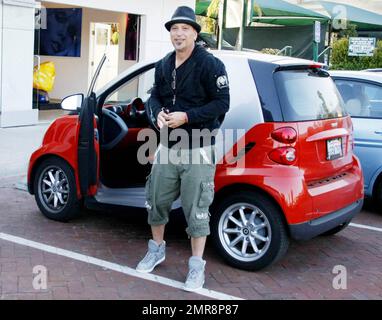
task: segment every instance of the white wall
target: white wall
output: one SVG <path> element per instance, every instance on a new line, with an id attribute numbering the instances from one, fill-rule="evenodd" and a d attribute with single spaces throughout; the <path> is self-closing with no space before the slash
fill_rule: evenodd
<path id="1" fill-rule="evenodd" d="M 70 94 L 77 93 L 86 93 L 88 86 L 89 60 L 90 34 L 90 22 L 102 22 L 119 23 L 120 31 L 118 71 L 119 73 L 135 63 L 135 61 L 124 60 L 125 35 L 126 23 L 126 14 L 122 13 L 83 8 L 82 13 L 81 51 L 81 57 L 75 57 L 41 56 L 41 62 L 50 61 L 54 62 L 56 70 L 56 75 L 54 88 L 49 94 L 50 99 L 61 99 Z M 75 7 L 59 4 L 55 4 L 43 2 L 42 5 L 48 8 L 54 8 Z"/>
<path id="2" fill-rule="evenodd" d="M 50 5 L 75 7 L 90 8 L 84 10 L 83 15 L 81 58 L 55 57 L 45 57 L 42 61 L 55 59 L 57 75 L 54 91 L 50 93 L 51 98 L 59 98 L 75 92 L 84 92 L 87 88 L 88 77 L 89 33 L 90 21 L 112 22 L 116 22 L 120 19 L 121 30 L 124 30 L 125 19 L 121 19 L 125 13 L 140 14 L 142 18 L 140 46 L 140 59 L 161 58 L 172 49 L 168 33 L 163 24 L 169 20 L 177 6 L 186 5 L 195 8 L 195 0 L 60 0 L 49 0 Z M 1 120 L 0 127 L 35 124 L 38 120 L 37 110 L 32 108 L 33 56 L 34 24 L 34 10 L 35 0 L 4 0 L 0 2 L 2 20 L 0 24 L 0 43 L 2 50 L 0 57 L 0 100 Z M 132 63 L 121 59 L 120 70 L 124 69 Z M 124 35 L 121 35 L 121 49 L 124 44 Z M 125 50 L 121 50 L 121 57 Z"/>
<path id="3" fill-rule="evenodd" d="M 68 4 L 66 5 L 93 8 L 109 11 L 137 14 L 142 15 L 141 44 L 140 59 L 148 59 L 157 57 L 159 58 L 172 49 L 167 30 L 164 27 L 164 23 L 170 19 L 176 8 L 180 5 L 185 5 L 195 8 L 195 0 L 115 0 L 111 1 L 101 0 L 51 0 L 50 3 Z"/>
<path id="4" fill-rule="evenodd" d="M 0 45 L 2 44 L 2 40 L 3 26 L 3 6 L 4 5 L 0 4 Z M 0 50 L 0 91 L 1 93 L 2 83 L 2 50 Z M 2 99 L 0 99 L 0 113 L 1 115 L 2 105 Z"/>
<path id="5" fill-rule="evenodd" d="M 57 1 L 53 0 L 49 2 L 42 2 L 42 5 L 48 8 L 83 7 L 81 46 L 81 57 L 60 57 L 42 56 L 41 62 L 48 61 L 54 61 L 56 68 L 56 76 L 54 88 L 49 94 L 51 99 L 61 99 L 70 94 L 78 92 L 86 92 L 88 85 L 88 66 L 89 58 L 90 22 L 112 22 L 119 23 L 120 27 L 119 60 L 119 72 L 124 70 L 136 62 L 124 60 L 125 33 L 126 25 L 126 13 L 141 14 L 140 60 L 145 59 L 160 58 L 172 49 L 168 33 L 163 24 L 170 19 L 177 6 L 182 5 L 195 6 L 195 0 L 178 1 L 176 0 L 120 0 L 106 1 L 102 0 L 72 1 L 61 0 Z M 92 8 L 99 8 L 99 10 Z"/>
<path id="6" fill-rule="evenodd" d="M 25 0 L 19 1 L 8 0 L 1 2 L 2 10 L 2 24 L 0 25 L 1 39 L 1 76 L 0 98 L 1 110 L 1 121 L 0 126 L 5 127 L 35 124 L 38 119 L 38 115 L 37 110 L 32 110 L 33 56 L 34 22 L 34 0 Z"/>

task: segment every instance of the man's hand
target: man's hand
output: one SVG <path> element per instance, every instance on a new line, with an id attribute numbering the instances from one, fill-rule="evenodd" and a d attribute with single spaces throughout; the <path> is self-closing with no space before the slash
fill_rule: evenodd
<path id="1" fill-rule="evenodd" d="M 167 115 L 166 115 L 168 119 L 166 125 L 171 128 L 176 128 L 182 125 L 187 122 L 187 114 L 184 112 L 173 112 Z M 159 119 L 159 116 L 158 117 Z"/>
<path id="2" fill-rule="evenodd" d="M 157 124 L 160 130 L 164 125 L 167 125 L 167 121 L 169 120 L 169 115 L 164 112 L 165 111 L 160 111 L 160 113 L 158 115 L 157 120 Z"/>

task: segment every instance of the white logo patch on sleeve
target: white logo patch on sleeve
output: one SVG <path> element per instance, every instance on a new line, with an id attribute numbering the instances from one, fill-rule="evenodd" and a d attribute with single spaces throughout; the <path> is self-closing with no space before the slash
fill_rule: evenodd
<path id="1" fill-rule="evenodd" d="M 228 87 L 228 80 L 226 75 L 222 75 L 224 76 L 219 76 L 216 81 L 216 84 L 219 89 L 225 88 Z"/>

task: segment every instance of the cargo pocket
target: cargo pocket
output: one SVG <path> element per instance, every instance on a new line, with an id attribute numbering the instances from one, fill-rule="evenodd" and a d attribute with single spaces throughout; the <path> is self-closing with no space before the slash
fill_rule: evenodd
<path id="1" fill-rule="evenodd" d="M 145 189 L 146 202 L 145 200 L 145 206 L 147 210 L 152 210 L 152 202 L 151 185 L 151 173 L 147 176 L 146 180 Z"/>
<path id="2" fill-rule="evenodd" d="M 214 182 L 202 182 L 201 185 L 201 192 L 199 200 L 198 205 L 200 208 L 208 208 L 211 204 L 213 200 L 214 194 Z"/>

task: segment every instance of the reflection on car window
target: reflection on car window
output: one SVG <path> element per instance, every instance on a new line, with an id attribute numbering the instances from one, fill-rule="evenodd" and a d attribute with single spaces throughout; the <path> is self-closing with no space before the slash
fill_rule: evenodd
<path id="1" fill-rule="evenodd" d="M 125 83 L 109 95 L 105 101 L 105 104 L 122 104 L 132 100 L 133 98 L 137 97 L 141 98 L 145 103 L 150 96 L 151 91 L 154 81 L 154 75 L 155 69 L 153 68 L 145 72 L 144 72 Z"/>
<path id="2" fill-rule="evenodd" d="M 382 118 L 382 87 L 377 85 L 372 84 L 359 81 L 343 80 L 338 80 L 338 78 L 335 82 L 340 93 L 345 103 L 345 107 L 349 113 L 353 116 L 358 117 Z"/>
<path id="3" fill-rule="evenodd" d="M 283 71 L 275 73 L 275 80 L 285 121 L 298 121 L 315 120 L 342 117 L 347 114 L 343 107 L 341 99 L 331 78 L 318 76 L 307 70 L 293 70 L 289 71 Z"/>

